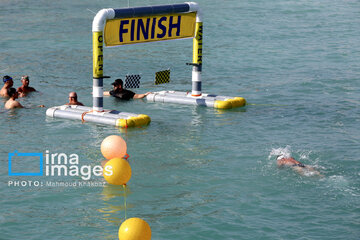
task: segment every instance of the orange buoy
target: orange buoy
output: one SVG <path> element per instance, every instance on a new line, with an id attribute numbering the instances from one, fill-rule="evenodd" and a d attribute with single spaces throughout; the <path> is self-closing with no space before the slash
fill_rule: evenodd
<path id="1" fill-rule="evenodd" d="M 115 158 L 123 158 L 126 153 L 127 149 L 127 145 L 125 141 L 121 136 L 116 135 L 112 135 L 107 137 L 102 141 L 101 147 L 101 151 L 104 157 L 109 160 Z"/>

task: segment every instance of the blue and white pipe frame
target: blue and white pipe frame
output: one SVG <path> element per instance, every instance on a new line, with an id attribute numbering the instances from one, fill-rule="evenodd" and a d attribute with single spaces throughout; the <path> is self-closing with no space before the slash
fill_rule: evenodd
<path id="1" fill-rule="evenodd" d="M 192 77 L 192 96 L 201 96 L 202 92 L 201 91 L 201 82 L 202 60 L 202 51 L 203 31 L 202 14 L 199 7 L 197 3 L 191 2 L 186 3 L 190 6 L 189 12 L 197 12 L 196 19 L 195 31 L 195 35 L 193 39 L 193 59 L 192 66 L 193 64 Z"/>
<path id="2" fill-rule="evenodd" d="M 153 6 L 116 9 L 109 8 L 100 10 L 96 15 L 93 21 L 92 27 L 93 37 L 93 110 L 98 111 L 102 111 L 103 105 L 103 43 L 103 34 L 105 25 L 107 20 L 122 18 L 147 16 L 145 15 L 164 14 L 179 13 L 196 12 L 196 18 L 195 35 L 193 39 L 193 56 L 192 87 L 192 96 L 201 96 L 201 82 L 202 60 L 202 40 L 203 32 L 202 17 L 200 9 L 197 3 L 193 2 L 186 2 L 181 4 L 177 4 Z"/>
<path id="3" fill-rule="evenodd" d="M 103 39 L 102 32 L 94 32 L 93 35 L 93 52 L 94 56 L 93 61 L 93 110 L 96 111 L 100 111 L 100 113 L 103 109 Z"/>
<path id="4" fill-rule="evenodd" d="M 92 27 L 93 37 L 93 109 L 95 112 L 99 111 L 99 112 L 103 111 L 103 41 L 104 43 L 103 36 L 103 29 L 107 19 L 112 19 L 115 15 L 113 9 L 103 9 L 97 13 L 93 21 Z"/>
<path id="5" fill-rule="evenodd" d="M 133 23 L 134 19 L 130 22 L 129 18 L 137 18 L 170 14 L 176 14 L 183 15 L 188 14 L 192 15 L 194 20 L 196 13 L 195 29 L 192 21 L 191 27 L 188 26 L 184 29 L 191 29 L 190 34 L 179 38 L 193 37 L 193 47 L 192 68 L 192 89 L 191 93 L 169 91 L 150 94 L 146 97 L 150 101 L 159 102 L 169 102 L 183 104 L 191 104 L 225 109 L 245 106 L 246 102 L 244 98 L 238 97 L 230 97 L 206 94 L 202 94 L 202 58 L 203 36 L 203 31 L 202 14 L 197 3 L 193 2 L 186 2 L 181 4 L 176 4 L 153 6 L 140 7 L 117 9 L 103 9 L 97 13 L 93 21 L 92 29 L 93 35 L 93 112 L 101 112 L 103 108 L 103 46 L 105 41 L 107 46 L 114 46 L 126 44 L 139 43 L 133 40 L 135 35 Z M 116 19 L 124 21 L 117 26 L 108 28 L 114 31 L 103 31 Z M 130 42 L 123 42 L 123 34 L 128 34 L 131 32 Z M 151 38 L 153 38 L 155 24 L 153 19 L 151 31 Z M 115 37 L 106 35 L 110 32 L 115 33 Z M 152 41 L 167 40 L 165 39 L 150 39 Z M 124 29 L 125 25 L 130 28 Z M 139 35 L 139 26 L 137 32 Z M 139 37 L 137 34 L 137 41 Z"/>

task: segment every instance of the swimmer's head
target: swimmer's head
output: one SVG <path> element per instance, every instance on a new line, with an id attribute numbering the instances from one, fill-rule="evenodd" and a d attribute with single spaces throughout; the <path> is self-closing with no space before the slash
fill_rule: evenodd
<path id="1" fill-rule="evenodd" d="M 13 81 L 12 77 L 11 77 L 7 75 L 3 77 L 3 80 L 4 84 L 7 84 L 12 86 L 13 85 Z"/>
<path id="2" fill-rule="evenodd" d="M 69 100 L 73 100 L 77 101 L 77 93 L 75 92 L 70 92 L 69 95 Z"/>
<path id="3" fill-rule="evenodd" d="M 114 87 L 114 89 L 120 88 L 121 90 L 123 87 L 123 83 L 122 79 L 116 79 L 112 84 Z"/>
<path id="4" fill-rule="evenodd" d="M 16 98 L 18 93 L 17 92 L 15 88 L 10 88 L 7 90 L 7 95 L 8 93 L 9 97 L 15 97 Z"/>
<path id="5" fill-rule="evenodd" d="M 21 82 L 26 86 L 30 85 L 29 84 L 29 76 L 25 75 L 23 77 L 22 75 Z"/>

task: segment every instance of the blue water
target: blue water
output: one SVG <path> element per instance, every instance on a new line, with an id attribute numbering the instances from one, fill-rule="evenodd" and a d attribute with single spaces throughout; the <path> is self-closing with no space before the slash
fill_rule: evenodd
<path id="1" fill-rule="evenodd" d="M 120 102 L 112 98 L 104 98 L 104 108 L 150 115 L 152 122 L 148 127 L 127 130 L 76 121 L 45 118 L 45 109 L 40 108 L 5 110 L 2 103 L 0 110 L 1 141 L 0 146 L 0 239 L 117 239 L 118 228 L 126 217 L 141 217 L 151 225 L 153 239 L 359 239 L 360 233 L 360 149 L 360 93 L 360 1 L 282 1 L 228 1 L 198 0 L 203 12 L 204 29 L 203 92 L 245 97 L 250 104 L 244 108 L 226 111 L 198 107 L 156 103 L 147 103 L 143 100 Z M 76 91 L 81 102 L 88 106 L 92 106 L 92 48 L 91 25 L 94 13 L 103 8 L 128 7 L 128 1 L 85 1 L 1 0 L 0 5 L 0 74 L 14 76 L 16 88 L 20 85 L 20 76 L 29 74 L 31 83 L 39 92 L 19 101 L 29 108 L 41 104 L 51 107 L 67 102 L 67 92 Z M 81 165 L 97 166 L 103 158 L 100 152 L 100 143 L 107 135 L 117 134 L 126 139 L 133 173 L 126 192 L 122 188 L 107 185 L 98 187 L 21 187 L 9 186 L 9 181 L 58 181 L 69 182 L 82 181 L 78 176 L 8 177 L 8 153 L 15 151 L 78 154 Z M 142 86 L 137 92 L 157 91 L 166 89 L 188 91 L 191 87 L 191 69 L 184 64 L 192 59 L 192 40 L 182 40 L 105 49 L 104 74 L 113 77 L 105 82 L 105 88 L 110 89 L 111 80 L 132 73 L 142 73 Z M 319 177 L 302 176 L 288 169 L 277 169 L 275 155 L 280 152 L 291 155 L 305 164 L 314 166 L 325 176 Z M 154 72 L 171 68 L 171 83 L 163 86 L 153 86 Z M 139 1 L 130 1 L 130 6 L 176 3 L 173 1 Z M 31 171 L 37 168 L 34 162 L 19 162 L 14 167 Z M 93 177 L 91 181 L 101 181 L 101 177 Z"/>

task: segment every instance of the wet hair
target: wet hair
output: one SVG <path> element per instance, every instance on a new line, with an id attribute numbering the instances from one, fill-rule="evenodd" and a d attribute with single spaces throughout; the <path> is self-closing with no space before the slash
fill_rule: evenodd
<path id="1" fill-rule="evenodd" d="M 11 97 L 17 92 L 15 88 L 9 88 L 8 90 L 7 88 L 7 93 L 9 96 L 10 97 Z"/>
<path id="2" fill-rule="evenodd" d="M 122 87 L 123 87 L 123 83 L 122 79 L 117 79 L 111 84 L 115 86 L 120 85 Z"/>

